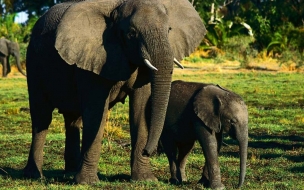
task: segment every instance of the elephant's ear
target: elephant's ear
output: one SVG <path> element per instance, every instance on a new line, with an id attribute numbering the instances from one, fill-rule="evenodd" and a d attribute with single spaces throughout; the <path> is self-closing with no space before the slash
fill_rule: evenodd
<path id="1" fill-rule="evenodd" d="M 202 120 L 204 124 L 212 130 L 218 133 L 221 129 L 220 115 L 220 111 L 222 104 L 221 96 L 222 92 L 219 88 L 213 85 L 209 85 L 200 90 L 195 96 L 193 101 L 194 111 L 198 117 Z"/>
<path id="2" fill-rule="evenodd" d="M 90 1 L 85 1 L 77 3 L 68 8 L 64 14 L 60 23 L 57 29 L 56 40 L 55 47 L 62 58 L 64 60 L 69 64 L 75 64 L 80 68 L 86 70 L 91 71 L 108 79 L 117 81 L 118 80 L 126 80 L 130 75 L 130 70 L 129 66 L 112 26 L 112 22 L 110 18 L 111 14 L 124 0 L 92 0 Z"/>
<path id="3" fill-rule="evenodd" d="M 169 33 L 169 41 L 175 57 L 179 60 L 182 60 L 185 56 L 189 56 L 195 49 L 200 43 L 207 32 L 202 20 L 197 12 L 189 1 L 190 0 L 164 0 L 164 4 L 168 12 L 169 22 L 171 29 Z"/>
<path id="4" fill-rule="evenodd" d="M 0 38 L 0 52 L 6 56 L 10 55 L 9 54 L 8 45 L 9 42 L 10 44 L 10 41 L 4 38 Z"/>

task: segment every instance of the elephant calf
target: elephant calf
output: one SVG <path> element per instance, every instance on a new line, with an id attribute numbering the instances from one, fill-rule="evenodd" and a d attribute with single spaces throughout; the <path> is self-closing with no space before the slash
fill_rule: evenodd
<path id="1" fill-rule="evenodd" d="M 239 187 L 243 184 L 246 171 L 247 150 L 248 142 L 248 114 L 246 105 L 240 96 L 235 93 L 225 89 L 217 85 L 191 82 L 177 81 L 172 82 L 171 92 L 166 117 L 164 129 L 162 133 L 161 140 L 164 150 L 169 161 L 171 176 L 170 183 L 180 183 L 187 180 L 185 173 L 186 160 L 197 139 L 203 150 L 205 158 L 205 165 L 203 169 L 202 176 L 199 182 L 205 186 L 209 186 L 213 189 L 223 189 L 224 187 L 221 181 L 220 167 L 218 160 L 218 155 L 220 150 L 223 137 L 223 131 L 227 132 L 231 138 L 238 140 L 240 149 L 240 166 Z"/>

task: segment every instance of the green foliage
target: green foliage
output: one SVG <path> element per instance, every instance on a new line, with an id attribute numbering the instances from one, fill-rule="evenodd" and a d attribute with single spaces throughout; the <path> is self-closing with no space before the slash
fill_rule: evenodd
<path id="1" fill-rule="evenodd" d="M 40 17 L 34 16 L 30 18 L 29 19 L 25 24 L 21 24 L 21 33 L 19 37 L 20 41 L 21 39 L 23 43 L 27 43 L 29 42 L 32 29 L 34 26 L 34 25 L 38 19 Z"/>
<path id="2" fill-rule="evenodd" d="M 194 63 L 203 62 L 203 59 L 201 57 L 197 56 L 190 56 L 192 57 L 187 57 L 183 60 Z"/>
<path id="3" fill-rule="evenodd" d="M 4 37 L 12 41 L 14 41 L 20 43 L 26 43 L 29 41 L 29 37 L 31 33 L 31 31 L 35 23 L 38 19 L 38 17 L 32 17 L 31 20 L 30 18 L 26 24 L 19 24 L 14 22 L 14 19 L 16 15 L 15 13 L 13 14 L 7 14 L 2 16 L 2 18 L 0 15 L 0 37 Z"/>
<path id="4" fill-rule="evenodd" d="M 282 65 L 286 65 L 288 67 L 292 66 L 292 64 L 295 64 L 296 68 L 298 68 L 304 66 L 304 59 L 303 54 L 302 54 L 298 51 L 292 51 L 288 49 L 284 51 L 283 51 L 278 60 L 281 66 Z"/>
<path id="5" fill-rule="evenodd" d="M 210 25 L 207 26 L 208 33 L 206 34 L 206 38 L 212 46 L 217 46 L 215 47 L 221 48 L 223 47 L 227 40 L 229 29 L 229 27 L 228 22 L 223 22 L 225 23 L 219 22 L 218 24 L 214 24 Z"/>
<path id="6" fill-rule="evenodd" d="M 288 22 L 278 28 L 276 32 L 274 34 L 272 38 L 272 40 L 267 47 L 267 53 L 272 52 L 275 57 L 276 55 L 281 64 L 287 64 L 296 63 L 297 67 L 299 67 L 303 65 L 303 56 L 304 42 L 303 37 L 304 39 L 304 33 L 302 29 L 300 28 L 295 28 L 292 23 Z"/>
<path id="7" fill-rule="evenodd" d="M 21 26 L 15 23 L 14 24 L 14 19 L 16 14 L 7 14 L 3 16 L 0 16 L 0 37 L 4 37 L 10 40 L 14 41 L 18 40 L 16 38 L 20 32 L 21 30 Z"/>
<path id="8" fill-rule="evenodd" d="M 278 28 L 276 32 L 274 34 L 272 38 L 272 41 L 268 44 L 267 49 L 268 53 L 270 51 L 278 52 L 276 53 L 281 53 L 288 48 L 288 44 L 289 45 L 291 40 L 293 40 L 289 37 L 294 37 L 294 32 L 291 36 L 291 31 L 295 31 L 294 30 L 294 26 L 290 23 L 286 23 Z"/>
<path id="9" fill-rule="evenodd" d="M 63 173 L 64 165 L 63 161 L 64 147 L 64 127 L 62 116 L 54 111 L 52 124 L 49 131 L 44 149 L 44 173 L 46 178 L 42 180 L 35 180 L 23 179 L 22 170 L 26 163 L 31 141 L 31 124 L 29 112 L 26 78 L 0 78 L 0 147 L 1 151 L 0 158 L 0 179 L 1 189 L 130 189 L 192 189 L 201 188 L 196 183 L 200 179 L 204 160 L 201 149 L 197 142 L 189 157 L 186 172 L 189 181 L 180 186 L 170 185 L 168 181 L 170 175 L 168 161 L 164 154 L 154 155 L 151 160 L 153 171 L 160 181 L 156 182 L 130 182 L 130 135 L 120 135 L 120 133 L 109 133 L 110 137 L 106 136 L 102 143 L 102 152 L 98 167 L 100 182 L 94 185 L 74 185 L 73 180 L 73 175 Z M 247 172 L 244 185 L 242 189 L 246 190 L 257 189 L 302 189 L 304 185 L 303 179 L 304 133 L 304 107 L 304 82 L 302 73 L 279 73 L 257 72 L 235 73 L 202 73 L 198 70 L 192 69 L 188 71 L 183 70 L 173 75 L 174 80 L 180 79 L 184 80 L 219 84 L 241 95 L 247 104 L 249 112 L 249 142 Z M 225 136 L 224 141 L 229 146 L 223 146 L 220 156 L 220 162 L 222 179 L 227 189 L 234 189 L 238 182 L 239 159 L 237 142 Z M 108 125 L 120 128 L 124 134 L 129 134 L 128 117 L 128 103 L 118 104 L 112 109 Z"/>
<path id="10" fill-rule="evenodd" d="M 226 59 L 217 57 L 223 55 L 230 60 L 239 60 L 242 67 L 246 67 L 255 56 L 259 53 L 268 52 L 272 52 L 272 55 L 282 63 L 288 65 L 292 60 L 299 67 L 303 65 L 304 39 L 303 25 L 304 5 L 303 1 L 291 0 L 257 1 L 248 0 L 238 1 L 233 0 L 229 1 L 225 1 L 225 7 L 223 1 L 203 1 L 198 0 L 193 2 L 205 22 L 210 20 L 211 16 L 215 17 L 213 24 L 206 24 L 208 32 L 202 44 L 203 50 L 211 50 L 211 57 L 217 59 Z M 244 44 L 240 43 L 238 37 L 244 35 L 248 32 L 240 23 L 247 23 L 251 28 L 253 32 L 253 40 L 249 43 Z M 215 9 L 214 15 L 210 13 L 212 3 L 214 3 Z M 236 44 L 235 49 L 231 49 L 233 45 L 232 40 L 236 40 Z M 212 51 L 215 47 L 222 51 Z M 230 23 L 234 24 L 230 28 Z M 240 52 L 238 53 L 230 53 L 232 52 Z"/>

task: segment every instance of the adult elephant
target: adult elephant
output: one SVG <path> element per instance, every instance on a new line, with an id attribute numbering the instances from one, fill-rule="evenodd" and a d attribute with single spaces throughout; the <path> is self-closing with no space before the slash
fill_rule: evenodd
<path id="1" fill-rule="evenodd" d="M 171 92 L 169 100 L 164 128 L 161 137 L 161 143 L 168 158 L 170 167 L 171 176 L 170 181 L 173 183 L 180 183 L 187 180 L 185 170 L 187 158 L 197 139 L 202 147 L 205 158 L 205 165 L 203 169 L 202 176 L 199 182 L 208 187 L 215 189 L 224 189 L 224 185 L 221 182 L 220 168 L 218 158 L 223 138 L 223 132 L 227 132 L 231 138 L 238 140 L 240 149 L 240 166 L 239 187 L 243 184 L 246 171 L 247 150 L 248 144 L 248 113 L 246 105 L 240 96 L 233 92 L 216 85 L 210 84 L 192 82 L 174 81 L 171 87 Z"/>
<path id="2" fill-rule="evenodd" d="M 9 61 L 9 59 L 10 55 L 14 57 L 16 62 L 16 65 L 20 73 L 26 76 L 26 75 L 22 69 L 20 62 L 20 57 L 19 46 L 17 42 L 13 42 L 4 38 L 0 38 L 0 63 L 2 63 L 2 77 L 7 77 L 7 76 L 11 71 L 11 67 Z"/>
<path id="3" fill-rule="evenodd" d="M 53 6 L 49 11 L 38 20 L 33 29 L 27 53 L 27 77 L 32 124 L 32 142 L 27 165 L 24 170 L 25 176 L 30 177 L 42 177 L 43 151 L 47 130 L 52 118 L 52 111 L 56 108 L 64 115 L 66 129 L 65 170 L 78 170 L 75 177 L 76 183 L 93 183 L 99 181 L 97 174 L 97 168 L 100 155 L 101 141 L 105 125 L 108 109 L 117 102 L 129 95 L 131 143 L 132 147 L 131 156 L 131 179 L 136 180 L 157 180 L 150 168 L 149 157 L 156 147 L 163 127 L 170 90 L 174 59 L 180 60 L 185 56 L 189 55 L 200 42 L 205 34 L 206 30 L 198 14 L 188 0 L 91 0 L 82 2 L 72 1 Z M 83 131 L 81 152 L 79 157 L 79 131 L 76 126 L 80 115 L 83 121 Z M 146 109 L 150 94 L 152 98 L 151 109 Z M 146 113 L 152 116 L 146 119 Z M 80 166 L 76 163 L 80 161 Z"/>

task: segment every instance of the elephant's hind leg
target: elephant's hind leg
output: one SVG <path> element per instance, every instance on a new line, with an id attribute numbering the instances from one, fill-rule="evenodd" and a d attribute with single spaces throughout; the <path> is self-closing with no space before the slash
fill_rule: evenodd
<path id="1" fill-rule="evenodd" d="M 63 113 L 65 124 L 66 133 L 65 150 L 64 156 L 65 162 L 65 172 L 75 172 L 79 169 L 80 161 L 80 129 L 82 126 L 82 122 L 81 118 L 79 114 L 65 113 Z"/>
<path id="2" fill-rule="evenodd" d="M 178 179 L 177 170 L 177 147 L 172 136 L 171 131 L 168 131 L 164 129 L 161 138 L 161 142 L 162 144 L 169 163 L 169 167 L 171 176 L 169 180 L 169 181 L 171 184 L 175 184 L 177 185 L 181 183 L 181 179 Z"/>
<path id="3" fill-rule="evenodd" d="M 181 179 L 182 182 L 186 182 L 187 181 L 187 177 L 185 171 L 185 169 L 187 161 L 188 156 L 190 153 L 194 145 L 195 141 L 193 141 L 191 142 L 183 143 L 178 145 L 178 152 L 179 150 L 178 157 L 179 168 L 178 171 L 178 178 Z"/>
<path id="4" fill-rule="evenodd" d="M 48 130 L 48 128 L 51 122 L 53 109 L 49 103 L 45 101 L 38 101 L 44 99 L 41 97 L 32 97 L 30 93 L 30 109 L 32 124 L 32 141 L 30 150 L 27 164 L 25 168 L 24 169 L 24 176 L 30 178 L 39 178 L 43 177 L 42 169 L 43 161 L 43 149 L 45 142 L 46 137 Z"/>

